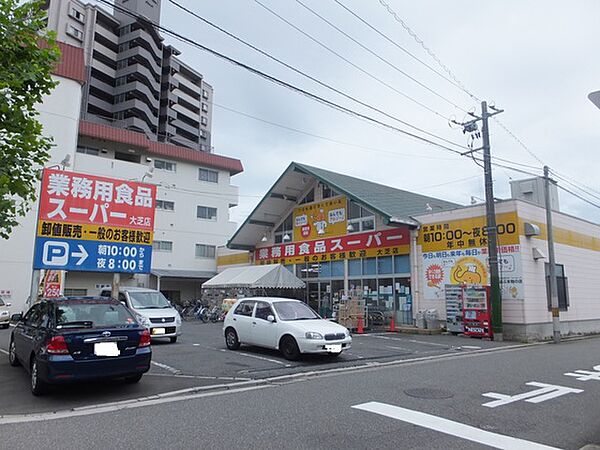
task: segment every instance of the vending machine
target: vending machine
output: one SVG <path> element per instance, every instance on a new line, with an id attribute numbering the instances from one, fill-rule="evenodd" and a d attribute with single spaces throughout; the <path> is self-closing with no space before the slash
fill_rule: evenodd
<path id="1" fill-rule="evenodd" d="M 464 333 L 463 314 L 463 291 L 464 287 L 461 285 L 451 285 L 449 284 L 445 286 L 446 314 L 446 327 L 447 331 L 453 334 Z"/>
<path id="2" fill-rule="evenodd" d="M 463 295 L 463 310 L 464 334 L 470 336 L 483 337 L 492 338 L 491 313 L 490 294 L 490 287 L 486 286 L 464 286 Z"/>

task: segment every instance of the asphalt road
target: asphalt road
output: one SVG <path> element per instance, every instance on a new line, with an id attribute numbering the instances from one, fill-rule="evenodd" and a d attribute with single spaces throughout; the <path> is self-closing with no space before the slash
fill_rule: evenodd
<path id="1" fill-rule="evenodd" d="M 597 411 L 600 398 L 600 373 L 592 368 L 600 364 L 599 339 L 568 341 L 558 346 L 552 344 L 501 348 L 484 351 L 457 352 L 451 355 L 434 355 L 414 361 L 380 361 L 367 367 L 327 368 L 299 375 L 295 374 L 230 384 L 229 389 L 218 389 L 38 415 L 0 417 L 0 434 L 4 448 L 45 448 L 50 443 L 65 449 L 86 447 L 91 448 L 123 447 L 140 448 L 335 448 L 392 448 L 463 449 L 492 447 L 503 448 L 556 448 L 577 449 L 589 443 L 600 442 L 600 416 Z"/>

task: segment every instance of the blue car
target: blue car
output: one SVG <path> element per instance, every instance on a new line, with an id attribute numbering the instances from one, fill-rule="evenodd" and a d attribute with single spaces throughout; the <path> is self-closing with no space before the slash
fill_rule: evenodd
<path id="1" fill-rule="evenodd" d="M 133 313 L 118 301 L 104 297 L 66 297 L 54 299 L 43 299 L 31 307 L 24 316 L 20 314 L 12 315 L 11 320 L 15 325 L 11 335 L 9 347 L 9 361 L 11 366 L 22 366 L 29 372 L 31 379 L 31 392 L 35 395 L 42 395 L 50 384 L 105 378 L 123 378 L 128 382 L 134 383 L 139 381 L 144 373 L 149 370 L 151 361 L 151 336 L 148 330 L 137 322 Z"/>

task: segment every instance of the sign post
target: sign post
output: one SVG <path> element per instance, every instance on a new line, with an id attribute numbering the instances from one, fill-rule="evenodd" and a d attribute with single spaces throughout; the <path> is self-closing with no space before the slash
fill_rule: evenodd
<path id="1" fill-rule="evenodd" d="M 156 186 L 148 184 L 51 169 L 44 169 L 42 180 L 34 257 L 34 269 L 122 273 L 148 273 L 151 268 Z"/>

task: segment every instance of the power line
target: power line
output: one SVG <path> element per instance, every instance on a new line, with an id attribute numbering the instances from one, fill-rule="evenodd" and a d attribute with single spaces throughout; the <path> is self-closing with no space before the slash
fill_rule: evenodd
<path id="1" fill-rule="evenodd" d="M 363 18 L 341 2 L 340 0 L 334 0 L 335 4 L 336 3 L 360 21 L 385 39 L 393 45 L 409 56 L 413 59 L 417 61 L 437 75 L 453 85 L 464 91 L 463 86 L 458 82 L 446 76 L 425 62 L 403 47 L 395 41 L 385 34 L 368 22 Z"/>
<path id="2" fill-rule="evenodd" d="M 409 100 L 429 111 L 445 120 L 448 119 L 444 115 L 421 102 L 406 94 L 357 65 L 342 55 L 321 42 L 270 8 L 264 4 L 259 0 L 253 0 L 259 5 L 266 10 L 294 29 L 314 42 L 318 45 L 330 52 L 364 74 Z"/>
<path id="3" fill-rule="evenodd" d="M 175 6 L 206 24 L 214 28 L 255 51 L 300 75 L 350 100 L 374 111 L 413 129 L 452 145 L 463 148 L 461 144 L 456 143 L 395 117 L 388 113 L 382 110 L 356 98 L 322 81 L 287 63 L 277 58 L 265 51 L 244 40 L 230 32 L 215 24 L 191 10 L 180 4 L 174 0 L 168 0 Z"/>
<path id="4" fill-rule="evenodd" d="M 388 60 L 372 50 L 325 18 L 300 0 L 296 0 L 296 2 L 334 29 L 386 64 L 394 69 L 398 72 L 433 94 L 442 99 L 454 107 L 466 113 L 467 111 L 455 103 L 410 75 Z"/>
<path id="5" fill-rule="evenodd" d="M 577 189 L 581 191 L 587 195 L 592 197 L 598 200 L 600 200 L 600 195 L 598 195 L 592 192 L 587 191 L 587 190 L 582 188 L 576 184 L 561 176 L 554 171 L 553 172 L 550 168 L 551 173 L 558 178 L 564 182 Z"/>
<path id="6" fill-rule="evenodd" d="M 327 106 L 331 108 L 366 121 L 400 133 L 418 140 L 447 150 L 456 154 L 460 154 L 460 152 L 451 148 L 431 140 L 394 126 L 326 99 L 266 73 L 226 55 L 216 51 L 154 22 L 151 22 L 153 26 L 180 41 L 207 52 L 236 66 L 244 69 L 273 83 L 286 88 Z M 148 21 L 143 17 L 135 14 L 125 8 L 112 4 L 107 0 L 97 0 L 140 20 Z"/>
<path id="7" fill-rule="evenodd" d="M 561 185 L 557 184 L 557 187 L 570 194 L 591 205 L 595 207 L 600 209 L 600 204 L 597 204 L 589 200 L 570 190 Z"/>

